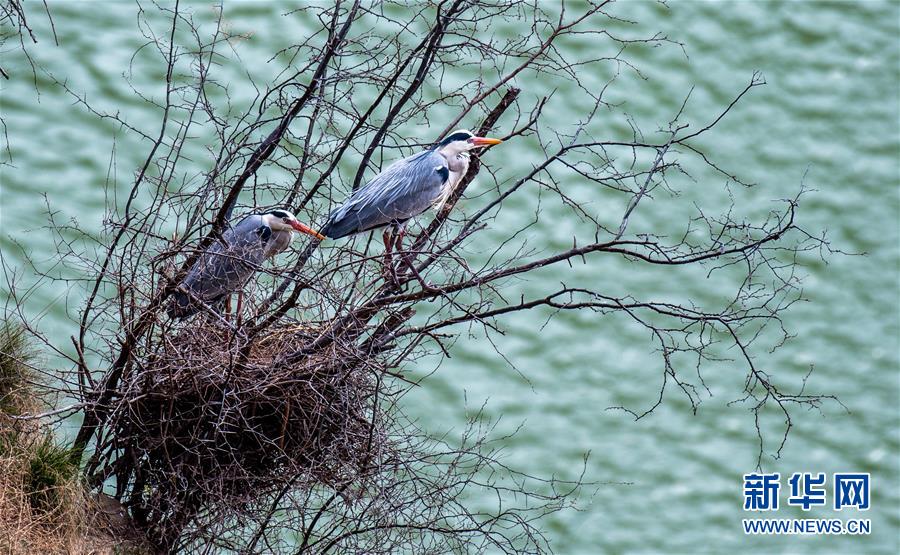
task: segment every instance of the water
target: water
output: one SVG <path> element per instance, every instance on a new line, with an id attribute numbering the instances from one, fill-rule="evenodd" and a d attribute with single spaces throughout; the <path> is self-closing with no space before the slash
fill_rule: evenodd
<path id="1" fill-rule="evenodd" d="M 760 69 L 767 80 L 700 145 L 757 187 L 739 197 L 755 210 L 769 210 L 772 200 L 793 195 L 802 181 L 815 190 L 803 205 L 800 222 L 810 230 L 825 230 L 836 248 L 866 256 L 805 257 L 805 302 L 792 308 L 785 325 L 798 337 L 773 354 L 758 353 L 757 361 L 789 385 L 797 385 L 813 364 L 807 390 L 836 394 L 849 410 L 826 404 L 821 411 L 796 411 L 791 435 L 780 460 L 762 459 L 767 471 L 866 471 L 873 475 L 872 535 L 865 537 L 746 537 L 741 531 L 741 475 L 755 468 L 757 446 L 751 413 L 726 404 L 738 396 L 743 370 L 729 363 L 710 365 L 704 374 L 711 391 L 695 416 L 684 396 L 672 389 L 654 415 L 637 422 L 610 406 L 647 407 L 653 402 L 660 373 L 658 356 L 649 350 L 647 337 L 621 320 L 586 314 L 559 314 L 543 327 L 548 311 L 503 322 L 506 335 L 462 332 L 439 371 L 405 398 L 406 409 L 431 431 L 460 430 L 467 415 L 486 402 L 486 416 L 500 420 L 497 435 L 524 427 L 507 445 L 507 463 L 529 474 L 575 478 L 590 452 L 584 479 L 600 484 L 581 500 L 580 509 L 548 517 L 543 525 L 559 553 L 632 552 L 900 553 L 900 414 L 898 281 L 900 277 L 898 193 L 898 105 L 898 7 L 896 3 L 678 2 L 666 9 L 651 2 L 633 2 L 615 7 L 615 13 L 640 23 L 620 28 L 640 35 L 659 30 L 685 46 L 637 49 L 631 56 L 647 80 L 625 71 L 608 93 L 649 133 L 668 121 L 689 89 L 694 86 L 686 120 L 704 123 Z M 24 256 L 15 241 L 40 260 L 52 250 L 40 195 L 46 192 L 61 220 L 72 218 L 95 233 L 103 216 L 104 184 L 110 171 L 124 184 L 146 153 L 141 141 L 86 113 L 39 69 L 35 75 L 9 42 L 0 62 L 15 78 L 0 81 L 0 102 L 13 164 L 3 167 L 0 221 L 4 262 L 22 269 Z M 55 47 L 46 18 L 32 2 L 30 19 L 40 43 L 27 45 L 34 62 L 112 113 L 120 109 L 138 127 L 153 129 L 159 114 L 134 98 L 122 75 L 127 74 L 138 88 L 153 86 L 162 77 L 147 51 L 129 60 L 144 39 L 135 33 L 135 6 L 127 3 L 50 3 L 60 47 Z M 648 272 L 617 260 L 597 260 L 586 268 L 551 268 L 512 288 L 534 295 L 561 281 L 587 280 L 611 290 L 623 287 L 641 297 L 689 296 L 701 303 L 715 303 L 730 293 L 728 279 L 701 280 L 689 272 Z M 264 83 L 277 69 L 263 63 L 295 36 L 301 23 L 281 15 L 286 8 L 266 3 L 233 3 L 224 13 L 233 33 L 252 33 L 232 42 L 252 75 Z M 42 288 L 29 297 L 29 313 L 44 313 L 40 328 L 51 337 L 67 337 L 74 329 L 70 315 L 81 297 L 78 289 Z M 544 252 L 567 245 L 578 224 L 551 221 L 559 208 L 547 203 L 541 222 L 524 234 L 531 247 Z M 725 203 L 722 176 L 692 165 L 695 185 L 684 184 L 686 197 Z M 584 110 L 572 85 L 559 81 L 559 101 L 551 106 L 557 121 L 571 121 Z M 683 209 L 674 204 L 671 212 L 651 208 L 633 221 L 637 229 L 672 229 Z M 592 201 L 600 217 L 613 222 L 621 210 L 579 188 L 570 180 L 574 193 Z M 530 217 L 534 205 L 528 198 L 508 207 L 496 226 Z M 622 134 L 628 126 L 621 116 L 609 116 L 609 135 Z M 435 358 L 418 361 L 409 371 L 424 375 L 440 361 Z M 525 79 L 517 84 L 529 95 L 552 85 Z M 239 83 L 245 76 L 228 65 L 226 78 Z M 473 245 L 467 256 L 475 263 L 487 254 Z M 539 159 L 525 142 L 521 160 Z M 778 516 L 801 517 L 800 511 L 783 509 Z M 191 8 L 200 15 L 213 8 L 199 3 Z M 110 150 L 116 146 L 116 165 L 110 170 Z M 600 83 L 604 76 L 585 75 L 586 81 Z M 568 43 L 573 55 L 586 45 Z M 495 227 L 485 240 L 503 236 Z M 494 353 L 495 345 L 515 368 Z M 778 434 L 777 422 L 765 431 Z M 828 510 L 810 516 L 833 516 Z"/>

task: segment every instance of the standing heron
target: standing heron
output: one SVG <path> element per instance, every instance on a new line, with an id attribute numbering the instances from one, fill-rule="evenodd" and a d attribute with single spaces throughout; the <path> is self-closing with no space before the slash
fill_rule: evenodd
<path id="1" fill-rule="evenodd" d="M 293 214 L 284 210 L 272 210 L 265 213 L 249 215 L 223 233 L 221 240 L 214 242 L 194 265 L 175 294 L 167 312 L 171 318 L 184 318 L 195 314 L 203 304 L 214 305 L 241 288 L 265 260 L 287 249 L 292 240 L 294 231 L 304 233 L 321 240 L 325 237 L 297 220 Z"/>
<path id="2" fill-rule="evenodd" d="M 390 253 L 393 247 L 400 251 L 408 220 L 421 214 L 433 206 L 439 211 L 469 167 L 469 151 L 476 148 L 499 144 L 502 140 L 476 136 L 468 130 L 459 130 L 452 133 L 432 148 L 393 163 L 356 191 L 342 205 L 331 212 L 328 220 L 321 233 L 330 238 L 335 239 L 387 226 L 383 234 L 385 249 L 386 263 L 390 265 Z"/>

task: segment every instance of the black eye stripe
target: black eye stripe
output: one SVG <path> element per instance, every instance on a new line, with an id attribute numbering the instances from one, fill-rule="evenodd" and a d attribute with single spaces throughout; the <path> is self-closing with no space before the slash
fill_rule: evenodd
<path id="1" fill-rule="evenodd" d="M 268 213 L 268 214 L 284 219 L 289 219 L 290 215 L 286 212 L 281 210 L 273 210 L 269 212 Z"/>
<path id="2" fill-rule="evenodd" d="M 470 133 L 462 132 L 457 132 L 459 133 L 454 133 L 444 139 L 441 143 L 441 145 L 446 145 L 456 141 L 466 141 L 475 136 Z"/>

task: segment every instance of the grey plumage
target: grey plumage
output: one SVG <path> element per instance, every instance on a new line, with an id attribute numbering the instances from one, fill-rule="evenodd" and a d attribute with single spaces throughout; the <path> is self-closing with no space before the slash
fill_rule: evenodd
<path id="1" fill-rule="evenodd" d="M 331 212 L 328 222 L 320 232 L 327 237 L 338 238 L 395 223 L 401 223 L 425 211 L 441 198 L 444 187 L 447 183 L 450 171 L 447 159 L 436 150 L 429 150 L 403 159 L 393 163 L 353 194 L 343 205 Z"/>
<path id="2" fill-rule="evenodd" d="M 191 269 L 178 290 L 174 294 L 168 312 L 171 318 L 184 318 L 197 312 L 200 308 L 197 299 L 208 305 L 215 305 L 228 295 L 242 288 L 249 278 L 257 271 L 265 260 L 287 249 L 292 240 L 292 229 L 322 238 L 318 234 L 298 222 L 293 215 L 286 211 L 276 210 L 265 214 L 253 214 L 245 217 L 223 233 L 222 237 L 207 249 Z"/>
<path id="3" fill-rule="evenodd" d="M 459 130 L 448 136 L 432 149 L 416 154 L 393 163 L 358 190 L 341 206 L 331 212 L 327 223 L 321 231 L 326 237 L 339 238 L 389 225 L 402 231 L 406 221 L 424 212 L 433 206 L 441 207 L 466 171 L 469 164 L 469 150 L 500 143 L 501 140 L 475 136 L 468 130 Z"/>

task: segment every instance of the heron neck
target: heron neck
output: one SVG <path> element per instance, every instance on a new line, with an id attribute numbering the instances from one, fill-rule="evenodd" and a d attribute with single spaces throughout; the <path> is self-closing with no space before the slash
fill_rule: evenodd
<path id="1" fill-rule="evenodd" d="M 464 172 L 468 168 L 469 162 L 469 158 L 468 153 L 464 152 L 447 158 L 448 163 L 448 167 L 450 171 L 455 173 L 460 172 Z"/>
<path id="2" fill-rule="evenodd" d="M 273 234 L 265 246 L 264 251 L 264 258 L 268 259 L 282 252 L 288 248 L 293 239 L 293 235 L 292 231 L 284 230 L 273 230 Z"/>

